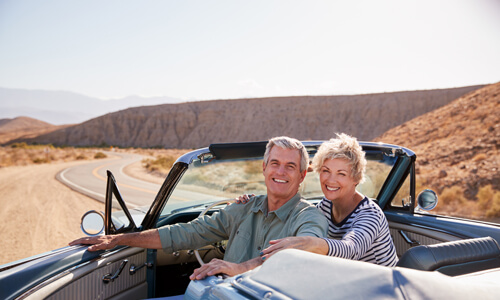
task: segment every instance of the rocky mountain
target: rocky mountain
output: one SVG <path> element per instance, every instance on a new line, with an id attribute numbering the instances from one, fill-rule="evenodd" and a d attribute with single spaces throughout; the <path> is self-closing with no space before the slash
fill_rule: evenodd
<path id="1" fill-rule="evenodd" d="M 27 117 L 19 117 L 12 119 L 0 119 L 0 145 L 9 141 L 21 138 L 32 138 L 64 127 L 60 126 L 56 126 L 42 121 Z"/>
<path id="2" fill-rule="evenodd" d="M 424 184 L 439 192 L 448 187 L 461 186 L 467 199 L 473 199 L 477 193 L 480 187 L 491 184 L 494 190 L 500 190 L 500 90 L 500 82 L 471 92 L 440 108 L 417 117 L 386 132 L 374 140 L 406 146 L 417 153 L 417 175 L 422 179 Z"/>
<path id="3" fill-rule="evenodd" d="M 415 91 L 346 96 L 304 96 L 193 102 L 131 108 L 102 116 L 77 125 L 65 128 L 30 140 L 32 142 L 79 146 L 102 145 L 112 145 L 126 147 L 194 148 L 220 142 L 260 141 L 279 135 L 289 135 L 303 140 L 326 139 L 332 137 L 335 132 L 345 132 L 355 136 L 362 140 L 370 140 L 382 134 L 386 131 L 418 116 L 436 109 L 482 86 L 472 86 L 452 89 Z"/>

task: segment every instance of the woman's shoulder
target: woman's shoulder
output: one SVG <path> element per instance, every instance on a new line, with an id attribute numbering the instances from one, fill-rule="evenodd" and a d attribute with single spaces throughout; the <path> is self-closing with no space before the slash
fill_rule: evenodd
<path id="1" fill-rule="evenodd" d="M 358 206 L 356 210 L 357 214 L 367 214 L 380 216 L 384 214 L 382 210 L 378 204 L 373 200 L 365 196 L 362 200 Z"/>

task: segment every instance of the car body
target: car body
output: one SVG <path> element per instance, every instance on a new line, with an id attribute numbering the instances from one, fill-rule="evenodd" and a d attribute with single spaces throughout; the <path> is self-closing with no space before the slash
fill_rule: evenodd
<path id="1" fill-rule="evenodd" d="M 109 251 L 88 252 L 86 246 L 67 247 L 0 266 L 0 299 L 136 299 L 184 296 L 188 299 L 217 298 L 235 299 L 286 298 L 307 299 L 314 289 L 315 295 L 320 296 L 316 290 L 322 291 L 323 297 L 332 298 L 358 297 L 363 298 L 405 297 L 427 298 L 447 292 L 460 298 L 481 289 L 484 296 L 497 295 L 498 287 L 488 288 L 488 284 L 462 283 L 470 281 L 465 277 L 488 271 L 488 278 L 499 278 L 494 268 L 500 258 L 493 249 L 487 258 L 480 255 L 464 264 L 475 268 L 459 268 L 461 273 L 444 276 L 441 272 L 414 270 L 402 267 L 388 268 L 366 263 L 316 255 L 296 250 L 287 250 L 274 255 L 259 268 L 233 278 L 211 277 L 204 280 L 190 282 L 189 276 L 199 265 L 197 257 L 207 261 L 214 257 L 223 258 L 224 241 L 198 249 L 188 249 L 171 253 L 158 250 L 119 246 Z M 193 220 L 202 213 L 212 213 L 224 207 L 224 202 L 246 193 L 265 194 L 266 190 L 262 173 L 262 158 L 267 142 L 215 144 L 188 153 L 177 159 L 149 208 L 127 209 L 126 195 L 121 195 L 112 174 L 108 174 L 106 193 L 105 213 L 99 225 L 99 217 L 84 226 L 89 234 L 111 234 L 140 231 Z M 358 187 L 359 191 L 378 203 L 386 215 L 398 256 L 402 256 L 411 248 L 486 237 L 492 237 L 488 242 L 495 247 L 500 239 L 500 225 L 429 214 L 417 207 L 415 192 L 415 171 L 416 155 L 409 149 L 400 146 L 378 143 L 360 142 L 368 160 L 365 182 Z M 316 173 L 308 172 L 299 193 L 313 204 L 319 202 L 323 197 Z M 305 145 L 312 159 L 322 141 L 304 141 Z M 436 200 L 427 191 L 420 199 L 423 206 L 434 206 Z M 390 288 L 399 289 L 399 293 L 385 294 Z M 397 285 L 412 286 L 407 291 Z M 277 269 L 287 276 L 278 276 Z M 339 280 L 324 280 L 330 276 Z"/>

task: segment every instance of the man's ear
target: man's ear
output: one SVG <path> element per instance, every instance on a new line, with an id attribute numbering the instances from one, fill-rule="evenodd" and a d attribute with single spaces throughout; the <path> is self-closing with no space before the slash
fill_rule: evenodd
<path id="1" fill-rule="evenodd" d="M 263 161 L 262 165 L 263 171 L 264 172 L 266 167 L 266 163 Z"/>
<path id="2" fill-rule="evenodd" d="M 301 172 L 301 184 L 305 178 L 307 174 L 307 169 Z"/>

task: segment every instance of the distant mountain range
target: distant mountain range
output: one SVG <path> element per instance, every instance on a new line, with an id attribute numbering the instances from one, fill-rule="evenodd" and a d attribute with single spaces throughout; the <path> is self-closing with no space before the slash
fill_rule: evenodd
<path id="1" fill-rule="evenodd" d="M 229 142 L 256 141 L 266 140 L 274 136 L 287 135 L 303 140 L 323 140 L 334 136 L 334 132 L 344 132 L 355 136 L 360 140 L 371 140 L 390 129 L 421 115 L 434 110 L 462 96 L 484 86 L 472 86 L 459 88 L 346 96 L 306 96 L 207 101 L 137 107 L 107 114 L 76 125 L 66 127 L 34 138 L 17 140 L 45 144 L 83 146 L 110 145 L 124 147 L 156 147 L 189 149 L 208 145 L 212 143 Z"/>
<path id="2" fill-rule="evenodd" d="M 0 119 L 5 118 L 14 118 L 20 116 L 25 116 L 40 120 L 54 125 L 71 124 L 77 124 L 96 117 L 112 112 L 128 108 L 133 107 L 182 102 L 182 100 L 169 97 L 151 97 L 147 98 L 134 96 L 119 99 L 107 100 L 103 100 L 65 91 L 50 91 L 0 88 Z"/>

